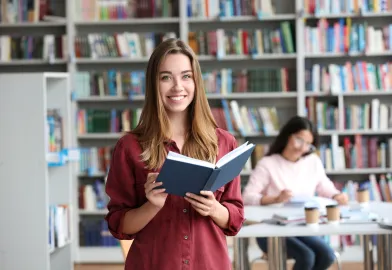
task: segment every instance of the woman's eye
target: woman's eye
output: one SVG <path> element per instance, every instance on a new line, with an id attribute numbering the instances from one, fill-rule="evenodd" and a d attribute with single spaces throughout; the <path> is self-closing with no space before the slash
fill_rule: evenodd
<path id="1" fill-rule="evenodd" d="M 161 79 L 162 80 L 168 80 L 169 78 L 169 76 L 165 75 L 166 76 L 162 76 Z"/>
<path id="2" fill-rule="evenodd" d="M 190 74 L 186 74 L 186 76 L 185 74 L 183 78 L 186 79 L 190 79 L 191 77 L 191 75 Z"/>

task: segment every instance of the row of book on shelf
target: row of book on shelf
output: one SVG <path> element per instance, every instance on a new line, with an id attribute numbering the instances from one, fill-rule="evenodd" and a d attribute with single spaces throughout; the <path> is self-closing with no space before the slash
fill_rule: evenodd
<path id="1" fill-rule="evenodd" d="M 318 152 L 324 166 L 328 170 L 334 170 L 338 171 L 348 169 L 356 169 L 379 168 L 385 169 L 392 168 L 392 139 L 390 138 L 383 139 L 376 136 L 365 136 L 357 134 L 353 136 L 345 136 L 339 139 L 337 135 L 331 135 L 331 142 L 327 143 L 321 143 L 319 147 Z"/>
<path id="2" fill-rule="evenodd" d="M 82 219 L 79 223 L 79 245 L 83 247 L 90 247 L 94 246 L 109 247 L 119 246 L 119 241 L 113 237 L 108 228 L 108 224 L 105 220 L 99 219 L 100 220 L 92 219 Z"/>
<path id="3" fill-rule="evenodd" d="M 275 14 L 275 9 L 273 5 L 273 1 L 269 0 L 257 0 L 253 1 L 241 0 L 228 0 L 224 1 L 214 0 L 186 0 L 187 4 L 187 17 L 206 18 L 224 18 L 236 16 L 269 16 Z"/>
<path id="4" fill-rule="evenodd" d="M 138 1 L 132 0 L 119 0 L 115 1 L 103 0 L 79 0 L 75 6 L 76 10 L 76 19 L 84 21 L 88 21 L 119 20 L 133 18 L 179 17 L 179 0 L 142 0 Z M 259 0 L 255 1 L 237 0 L 184 0 L 184 4 L 186 4 L 188 17 L 211 18 L 241 16 L 273 15 L 275 10 L 271 0 Z"/>
<path id="5" fill-rule="evenodd" d="M 54 15 L 54 11 L 62 8 L 61 1 L 43 0 L 21 0 L 17 1 L 7 0 L 2 0 L 0 7 L 0 23 L 12 23 L 29 22 L 34 23 L 45 20 Z"/>
<path id="6" fill-rule="evenodd" d="M 288 22 L 282 22 L 280 28 L 276 29 L 262 29 L 246 30 L 242 29 L 234 30 L 227 30 L 221 29 L 206 31 L 189 32 L 188 37 L 188 43 L 197 55 L 213 55 L 219 57 L 223 57 L 226 55 L 260 55 L 268 53 L 295 53 L 294 39 L 292 27 Z M 173 32 L 165 33 L 137 33 L 125 32 L 123 33 L 108 34 L 102 33 L 92 33 L 75 37 L 75 56 L 78 58 L 89 58 L 93 59 L 109 57 L 138 58 L 149 57 L 157 44 L 164 40 L 177 37 L 177 34 Z"/>
<path id="7" fill-rule="evenodd" d="M 136 58 L 149 57 L 157 45 L 168 38 L 176 38 L 177 34 L 173 32 L 163 33 L 139 33 L 126 32 L 122 33 L 109 34 L 105 33 L 92 33 L 85 35 L 75 36 L 75 56 L 78 58 L 91 58 L 93 59 L 107 57 L 117 57 Z"/>
<path id="8" fill-rule="evenodd" d="M 352 136 L 345 136 L 339 139 L 337 135 L 332 135 L 330 142 L 321 142 L 316 152 L 319 156 L 327 172 L 332 171 L 343 171 L 346 169 L 362 169 L 377 168 L 385 170 L 392 167 L 392 138 L 380 138 L 376 136 L 366 136 L 357 134 Z M 79 172 L 81 176 L 105 176 L 109 169 L 113 147 L 111 146 L 99 147 L 82 148 L 79 163 Z M 257 162 L 267 154 L 269 148 L 269 144 L 257 144 L 251 157 L 245 165 L 243 170 L 249 172 L 255 167 Z M 237 138 L 240 144 L 245 139 Z"/>
<path id="9" fill-rule="evenodd" d="M 273 135 L 278 131 L 280 126 L 276 107 L 260 106 L 248 107 L 244 105 L 240 106 L 236 100 L 227 101 L 223 99 L 221 108 L 215 107 L 211 109 L 213 116 L 216 121 L 218 126 L 234 134 L 238 132 L 244 136 L 247 134 L 258 133 L 266 135 Z M 91 133 L 112 133 L 125 132 L 130 130 L 136 126 L 139 120 L 142 108 L 133 110 L 128 109 L 124 110 L 112 109 L 79 109 L 77 113 L 77 129 L 79 135 Z"/>
<path id="10" fill-rule="evenodd" d="M 56 59 L 64 59 L 68 56 L 67 35 L 61 35 L 57 36 L 52 34 L 42 35 L 43 36 L 36 35 L 32 36 L 20 35 L 14 35 L 10 36 L 6 35 L 0 35 L 0 61 L 7 61 L 11 60 L 24 59 L 28 60 L 37 59 L 52 61 Z"/>
<path id="11" fill-rule="evenodd" d="M 49 212 L 48 218 L 49 238 L 48 246 L 50 251 L 53 252 L 56 248 L 60 248 L 68 244 L 71 238 L 71 227 L 72 225 L 70 221 L 70 217 L 71 213 L 69 205 L 50 205 L 48 210 Z"/>
<path id="12" fill-rule="evenodd" d="M 77 21 L 93 21 L 116 20 L 121 20 L 135 18 L 154 18 L 159 17 L 163 18 L 170 17 L 179 17 L 179 0 L 78 0 L 75 4 L 75 16 Z"/>
<path id="13" fill-rule="evenodd" d="M 116 109 L 107 110 L 103 109 L 79 109 L 77 113 L 77 130 L 79 135 L 83 134 L 94 133 L 114 133 L 127 132 L 136 127 L 139 121 L 142 109 L 131 110 L 131 109 L 120 110 Z"/>
<path id="14" fill-rule="evenodd" d="M 119 0 L 115 1 L 103 0 L 79 0 L 75 6 L 78 20 L 89 21 L 115 19 L 139 18 L 152 17 L 174 17 L 178 16 L 179 0 L 152 0 L 154 1 L 144 0 L 139 1 L 131 0 Z M 260 18 L 273 15 L 279 12 L 273 0 L 258 0 L 254 1 L 238 0 L 186 0 L 187 14 L 188 17 L 206 18 L 221 18 L 237 16 L 257 16 Z M 378 13 L 392 10 L 392 2 L 389 0 L 378 0 L 378 2 L 357 0 L 344 0 L 340 1 L 330 0 L 304 0 L 304 14 L 310 14 L 323 15 L 349 13 L 355 14 L 373 12 Z"/>
<path id="15" fill-rule="evenodd" d="M 306 67 L 305 72 L 305 87 L 308 92 L 316 92 L 336 94 L 347 92 L 357 92 L 361 91 L 365 92 L 370 91 L 392 91 L 392 62 L 390 61 L 383 63 L 374 63 L 363 61 L 357 61 L 353 62 L 347 61 L 344 65 L 332 64 L 314 64 L 310 67 Z"/>
<path id="16" fill-rule="evenodd" d="M 202 74 L 204 86 L 206 93 L 222 94 L 259 92 L 288 92 L 290 89 L 290 77 L 292 77 L 291 71 L 286 68 L 277 68 L 273 69 L 269 68 L 259 69 L 236 69 L 227 68 L 209 71 L 204 71 Z M 103 97 L 107 96 L 128 97 L 132 99 L 132 96 L 145 95 L 145 71 L 121 71 L 113 69 L 107 71 L 93 72 L 80 72 L 76 73 L 76 77 L 75 98 L 84 98 L 92 96 L 98 96 Z"/>
<path id="17" fill-rule="evenodd" d="M 354 104 L 349 103 L 344 105 L 342 118 L 339 117 L 339 109 L 336 101 L 326 101 L 313 97 L 308 97 L 306 100 L 306 107 L 307 117 L 317 126 L 320 131 L 327 130 L 340 130 L 340 125 L 341 123 L 344 130 L 362 130 L 383 131 L 387 131 L 392 128 L 392 105 L 388 102 L 383 101 L 378 98 L 374 98 L 367 102 L 361 102 Z"/>
<path id="18" fill-rule="evenodd" d="M 218 29 L 206 31 L 192 31 L 188 33 L 188 43 L 197 55 L 204 56 L 215 56 L 219 58 L 227 56 L 242 56 L 261 57 L 266 54 L 296 53 L 293 25 L 286 21 L 280 23 L 280 27 L 247 30 L 243 29 L 230 30 L 226 29 Z M 116 58 L 133 59 L 148 58 L 159 43 L 169 38 L 174 38 L 178 36 L 176 32 L 158 33 L 149 32 L 141 33 L 130 32 L 106 33 L 98 33 L 83 34 L 75 36 L 73 55 L 77 58 L 97 59 L 102 58 Z M 335 27 L 327 28 L 326 33 L 320 33 L 319 28 L 306 28 L 305 35 L 305 51 L 309 53 L 336 52 L 349 53 L 391 53 L 392 43 L 392 24 L 379 29 L 372 26 L 358 26 L 354 24 L 349 36 L 340 36 L 347 31 Z M 64 59 L 68 57 L 69 51 L 67 44 L 67 35 L 49 35 L 12 35 L 0 35 L 1 61 L 5 61 L 13 59 Z"/>
<path id="19" fill-rule="evenodd" d="M 341 18 L 335 22 L 329 22 L 327 19 L 323 18 L 317 21 L 317 26 L 306 26 L 304 34 L 305 38 L 305 52 L 310 53 L 316 53 L 316 54 L 329 52 L 336 53 L 373 53 L 392 52 L 392 24 L 387 24 L 380 27 L 369 26 L 367 21 L 359 23 L 353 22 L 351 18 Z"/>
<path id="20" fill-rule="evenodd" d="M 293 25 L 286 21 L 280 23 L 280 28 L 268 28 L 248 30 L 242 29 L 233 30 L 219 29 L 207 31 L 191 31 L 188 35 L 188 42 L 190 46 L 197 55 L 215 55 L 219 58 L 228 55 L 249 55 L 254 56 L 272 53 L 278 54 L 283 53 L 295 53 L 295 46 Z"/>
<path id="21" fill-rule="evenodd" d="M 179 0 L 79 0 L 74 3 L 76 21 L 89 21 L 120 20 L 134 18 L 179 17 Z M 275 1 L 269 0 L 258 0 L 254 1 L 238 0 L 187 0 L 183 2 L 186 5 L 187 17 L 208 18 L 221 18 L 239 16 L 257 16 L 261 18 L 279 13 L 279 7 L 275 6 Z M 340 14 L 380 13 L 392 10 L 392 4 L 391 0 L 365 1 L 359 0 L 344 0 L 340 1 L 330 0 L 303 0 L 304 14 L 313 14 L 320 16 Z M 2 5 L 2 11 L 0 15 L 0 22 L 6 23 L 25 22 L 36 22 L 44 20 L 47 16 L 59 15 L 55 12 L 65 7 L 55 1 L 45 0 L 22 0 L 19 2 L 4 2 Z"/>
<path id="22" fill-rule="evenodd" d="M 371 1 L 355 0 L 342 0 L 338 1 L 334 0 L 304 0 L 304 14 L 313 14 L 319 16 L 331 15 L 338 14 L 348 14 L 375 13 L 379 13 L 383 12 L 392 11 L 392 0 L 375 0 Z"/>
<path id="23" fill-rule="evenodd" d="M 306 108 L 307 116 L 318 128 L 320 132 L 328 130 L 336 131 L 341 130 L 387 131 L 392 128 L 392 108 L 390 104 L 381 103 L 380 99 L 375 98 L 368 102 L 357 104 L 350 104 L 344 105 L 342 118 L 339 117 L 339 110 L 337 104 L 325 101 L 318 101 L 317 98 L 311 97 L 306 99 Z M 212 106 L 211 111 L 218 126 L 234 134 L 238 134 L 244 136 L 257 133 L 266 136 L 274 136 L 279 130 L 282 122 L 281 115 L 279 115 L 277 107 L 273 106 L 255 106 L 241 104 L 236 100 L 232 100 L 220 99 L 221 107 L 217 106 Z M 117 109 L 79 109 L 77 112 L 77 130 L 79 135 L 93 133 L 118 133 L 130 131 L 138 124 L 142 108 L 121 110 Z"/>

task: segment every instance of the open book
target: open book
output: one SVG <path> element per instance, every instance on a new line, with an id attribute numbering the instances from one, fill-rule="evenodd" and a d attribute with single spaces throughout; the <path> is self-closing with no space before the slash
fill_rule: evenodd
<path id="1" fill-rule="evenodd" d="M 255 145 L 247 142 L 223 156 L 216 164 L 192 158 L 170 151 L 167 156 L 156 181 L 160 181 L 164 184 L 158 188 L 165 187 L 167 193 L 175 195 L 184 196 L 188 192 L 199 194 L 201 190 L 215 191 L 231 181 L 238 176 L 252 153 L 254 149 Z"/>

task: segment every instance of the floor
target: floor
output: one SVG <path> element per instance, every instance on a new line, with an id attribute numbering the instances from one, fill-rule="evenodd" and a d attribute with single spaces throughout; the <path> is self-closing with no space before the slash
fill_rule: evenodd
<path id="1" fill-rule="evenodd" d="M 73 270 L 124 270 L 124 266 L 122 265 L 108 265 L 110 264 L 104 265 L 92 265 L 88 264 L 90 265 L 75 265 L 75 269 Z M 343 266 L 343 270 L 363 270 L 363 266 L 359 263 L 344 263 Z M 259 263 L 261 264 L 255 264 L 255 267 L 251 270 L 268 270 L 268 269 L 267 265 L 263 264 Z M 332 267 L 328 270 L 335 270 L 338 268 L 334 267 Z"/>

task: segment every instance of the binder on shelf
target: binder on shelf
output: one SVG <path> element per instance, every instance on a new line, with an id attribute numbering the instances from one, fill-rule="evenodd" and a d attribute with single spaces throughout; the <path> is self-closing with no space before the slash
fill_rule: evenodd
<path id="1" fill-rule="evenodd" d="M 77 149 L 71 149 L 65 148 L 58 152 L 48 152 L 46 155 L 46 159 L 49 167 L 64 166 L 67 162 L 72 161 L 79 161 L 80 159 L 80 151 Z"/>
<path id="2" fill-rule="evenodd" d="M 196 194 L 200 194 L 201 190 L 215 191 L 231 181 L 238 176 L 255 148 L 255 144 L 249 144 L 247 142 L 223 156 L 216 164 L 192 158 L 176 153 L 170 151 L 160 171 L 156 181 L 158 182 L 162 182 L 162 186 L 156 188 L 165 188 L 167 193 L 174 195 L 183 196 L 188 192 Z"/>
<path id="3" fill-rule="evenodd" d="M 49 168 L 50 167 L 56 167 L 65 165 L 66 161 L 66 157 L 63 151 L 59 151 L 61 152 L 48 152 L 46 155 L 46 160 Z"/>

